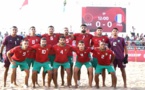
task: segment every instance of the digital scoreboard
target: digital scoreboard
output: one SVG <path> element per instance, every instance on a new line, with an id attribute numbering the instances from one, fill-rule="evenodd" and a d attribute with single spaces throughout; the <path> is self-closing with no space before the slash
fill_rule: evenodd
<path id="1" fill-rule="evenodd" d="M 90 31 L 93 32 L 95 31 L 97 27 L 101 27 L 103 28 L 103 32 L 111 32 L 114 27 L 118 28 L 120 32 L 126 32 L 126 8 L 116 7 L 82 7 L 82 23 L 85 23 Z"/>

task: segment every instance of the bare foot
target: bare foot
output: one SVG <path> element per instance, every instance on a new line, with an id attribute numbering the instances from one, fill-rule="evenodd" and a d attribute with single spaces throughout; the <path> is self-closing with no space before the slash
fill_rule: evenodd
<path id="1" fill-rule="evenodd" d="M 64 82 L 63 80 L 61 86 L 64 86 Z"/>
<path id="2" fill-rule="evenodd" d="M 104 85 L 103 83 L 103 87 L 106 87 L 105 83 Z"/>
<path id="3" fill-rule="evenodd" d="M 99 85 L 96 85 L 96 88 L 99 89 L 100 88 Z"/>
<path id="4" fill-rule="evenodd" d="M 124 88 L 127 88 L 127 85 L 125 83 Z"/>
<path id="5" fill-rule="evenodd" d="M 75 88 L 78 88 L 78 85 L 75 85 Z"/>
<path id="6" fill-rule="evenodd" d="M 34 86 L 32 86 L 32 88 L 37 88 Z"/>
<path id="7" fill-rule="evenodd" d="M 56 85 L 55 88 L 58 88 L 58 85 Z"/>
<path id="8" fill-rule="evenodd" d="M 6 83 L 4 83 L 4 87 L 6 87 Z"/>
<path id="9" fill-rule="evenodd" d="M 17 83 L 14 83 L 15 86 L 18 86 Z"/>
<path id="10" fill-rule="evenodd" d="M 39 83 L 36 83 L 37 86 L 40 87 Z M 44 84 L 43 86 L 45 86 Z"/>

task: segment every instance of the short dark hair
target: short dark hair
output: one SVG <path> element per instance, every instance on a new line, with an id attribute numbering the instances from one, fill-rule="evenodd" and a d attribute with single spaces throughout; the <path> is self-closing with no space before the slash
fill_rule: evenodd
<path id="1" fill-rule="evenodd" d="M 10 28 L 17 28 L 17 26 L 13 26 Z"/>
<path id="2" fill-rule="evenodd" d="M 85 24 L 81 24 L 81 26 L 88 26 Z"/>
<path id="3" fill-rule="evenodd" d="M 49 28 L 53 28 L 55 27 L 51 25 L 49 26 L 47 27 Z"/>
<path id="4" fill-rule="evenodd" d="M 33 28 L 35 29 L 35 26 L 31 26 L 30 29 Z"/>
<path id="5" fill-rule="evenodd" d="M 59 38 L 60 41 L 61 38 L 65 39 L 65 36 L 63 35 L 62 34 Z"/>
<path id="6" fill-rule="evenodd" d="M 68 27 L 64 27 L 64 29 L 68 29 Z"/>
<path id="7" fill-rule="evenodd" d="M 118 28 L 114 27 L 116 28 L 114 28 L 111 30 L 116 29 L 114 30 L 118 31 Z"/>
<path id="8" fill-rule="evenodd" d="M 22 42 L 24 41 L 28 42 L 28 39 L 25 39 L 25 38 L 20 41 Z"/>
<path id="9" fill-rule="evenodd" d="M 42 37 L 41 40 L 48 40 L 44 37 Z"/>
<path id="10" fill-rule="evenodd" d="M 77 43 L 85 43 L 83 42 L 85 41 L 81 40 Z"/>
<path id="11" fill-rule="evenodd" d="M 104 29 L 101 27 L 97 27 L 97 31 L 99 29 Z"/>

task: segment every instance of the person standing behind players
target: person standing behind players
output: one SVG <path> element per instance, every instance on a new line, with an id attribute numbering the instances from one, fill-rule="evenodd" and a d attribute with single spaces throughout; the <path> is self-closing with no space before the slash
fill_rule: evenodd
<path id="1" fill-rule="evenodd" d="M 52 46 L 57 44 L 59 40 L 60 34 L 56 33 L 54 33 L 54 26 L 50 25 L 48 28 L 48 34 L 41 35 L 43 36 L 41 37 L 45 37 L 47 41 L 47 44 L 53 45 Z M 53 63 L 55 58 L 55 54 L 53 50 L 51 50 L 48 57 L 49 57 L 50 60 L 49 61 L 51 62 L 51 66 L 53 66 Z M 43 73 L 44 74 L 43 77 L 45 81 L 45 73 Z M 53 78 L 53 75 L 52 76 Z"/>
<path id="2" fill-rule="evenodd" d="M 71 45 L 72 45 L 73 41 L 73 38 L 70 34 L 69 36 L 69 31 L 67 27 L 64 27 L 64 35 L 66 42 L 66 44 Z M 73 71 L 73 55 L 71 50 L 68 55 L 68 59 L 71 66 L 70 71 L 71 69 L 71 76 L 70 85 L 71 83 Z M 61 65 L 61 76 L 62 82 L 62 86 L 64 86 L 64 69 Z"/>
<path id="3" fill-rule="evenodd" d="M 52 68 L 51 63 L 48 57 L 49 54 L 51 49 L 51 45 L 47 44 L 47 42 L 46 38 L 41 38 L 40 44 L 33 45 L 32 48 L 35 50 L 36 56 L 34 63 L 32 76 L 33 88 L 35 88 L 35 84 L 37 79 L 37 73 L 41 73 L 40 72 L 41 67 L 43 67 L 43 73 L 48 73 L 48 87 L 50 87 L 50 83 L 52 78 Z M 43 80 L 43 86 L 45 86 L 45 78 L 43 77 L 42 76 Z"/>
<path id="4" fill-rule="evenodd" d="M 78 45 L 78 42 L 81 40 L 83 40 L 86 48 L 89 47 L 91 47 L 91 40 L 93 36 L 94 35 L 92 35 L 88 33 L 86 33 L 87 27 L 87 25 L 83 24 L 79 27 L 81 28 L 81 33 L 76 33 L 72 36 L 74 36 L 74 40 L 76 40 L 76 45 Z M 79 70 L 78 77 L 78 84 L 80 84 L 80 72 Z M 90 54 L 89 55 L 91 58 Z"/>
<path id="5" fill-rule="evenodd" d="M 41 36 L 44 37 L 47 39 L 47 44 L 53 45 L 52 46 L 57 44 L 59 40 L 60 34 L 56 33 L 54 33 L 54 26 L 49 26 L 48 29 L 48 34 L 45 34 Z M 53 62 L 55 58 L 55 54 L 53 50 L 51 50 L 50 53 L 49 57 L 50 59 L 51 64 L 53 67 Z"/>
<path id="6" fill-rule="evenodd" d="M 40 42 L 40 37 L 36 36 L 36 28 L 33 26 L 31 26 L 30 29 L 30 35 L 29 35 L 24 39 L 27 39 L 29 41 L 29 45 L 30 47 L 36 44 L 39 44 Z M 31 65 L 33 65 L 35 57 L 35 54 L 32 50 L 31 52 L 28 56 L 26 60 L 29 66 L 29 69 Z"/>
<path id="7" fill-rule="evenodd" d="M 7 52 L 8 51 L 14 47 L 20 45 L 20 43 L 23 38 L 22 36 L 17 35 L 18 29 L 16 26 L 12 26 L 11 29 L 11 34 L 5 37 L 5 39 L 4 39 L 2 44 L 0 48 L 0 54 L 2 57 L 3 50 L 5 46 L 6 48 L 6 54 Z M 5 69 L 4 74 L 4 87 L 6 87 L 6 84 L 8 72 L 10 64 L 8 57 L 6 55 L 6 58 L 4 58 L 4 65 Z M 14 84 L 17 85 L 16 82 L 16 76 L 15 77 Z M 14 74 L 16 75 L 16 73 Z"/>
<path id="8" fill-rule="evenodd" d="M 30 32 L 30 35 L 29 35 L 25 39 L 27 39 L 29 41 L 29 46 L 31 47 L 31 46 L 33 46 L 33 45 L 38 44 L 40 43 L 40 37 L 39 36 L 36 36 L 36 28 L 33 26 L 30 27 L 30 31 L 29 32 Z M 27 61 L 30 70 L 31 65 L 33 66 L 34 63 L 34 60 L 35 60 L 35 52 L 34 51 L 30 51 L 31 53 L 27 56 L 26 61 Z M 36 80 L 36 84 L 39 86 L 38 81 Z M 36 78 L 37 79 L 37 78 Z"/>
<path id="9" fill-rule="evenodd" d="M 78 79 L 78 73 L 82 66 L 83 65 L 85 65 L 88 71 L 89 85 L 91 88 L 92 86 L 93 74 L 93 70 L 92 63 L 91 63 L 89 55 L 92 49 L 88 47 L 85 47 L 84 41 L 79 41 L 78 43 L 78 47 L 74 47 L 73 50 L 77 55 L 77 60 L 75 64 L 74 71 L 74 76 L 75 86 L 77 89 L 78 85 L 77 81 Z"/>
<path id="10" fill-rule="evenodd" d="M 102 34 L 103 28 L 102 27 L 98 27 L 95 33 L 96 33 L 94 37 L 92 39 L 91 43 L 93 47 L 99 47 L 99 43 L 102 41 L 106 43 L 108 46 L 109 44 L 109 38 L 107 36 L 103 35 Z M 102 79 L 103 83 L 102 81 L 104 87 L 105 85 L 106 87 L 105 83 L 105 79 L 106 75 L 105 72 L 105 68 L 102 73 Z M 95 69 L 97 65 L 97 58 L 96 58 L 93 56 L 92 64 Z"/>
<path id="11" fill-rule="evenodd" d="M 31 49 L 28 44 L 29 44 L 28 41 L 28 40 L 23 39 L 21 44 L 23 44 L 21 46 L 17 46 L 11 49 L 7 52 L 7 56 L 12 65 L 12 73 L 11 78 L 12 82 L 11 80 L 11 85 L 9 86 L 13 87 L 13 82 L 15 81 L 15 77 L 16 69 L 18 66 L 20 67 L 21 71 L 25 71 L 26 75 L 25 76 L 25 83 L 23 87 L 26 88 L 28 87 L 28 83 L 29 73 L 29 68 L 27 63 L 25 59 L 26 59 L 27 55 L 29 54 Z M 12 56 L 10 55 L 13 54 Z"/>
<path id="12" fill-rule="evenodd" d="M 128 51 L 126 46 L 124 38 L 118 36 L 118 28 L 113 28 L 112 31 L 112 38 L 109 39 L 110 43 L 109 45 L 112 51 L 114 51 L 114 52 L 116 56 L 114 62 L 115 71 L 117 66 L 119 67 L 121 71 L 124 84 L 124 88 L 127 88 L 126 78 L 126 74 L 125 67 L 127 65 L 123 64 L 124 62 L 123 63 L 124 59 L 126 59 L 128 55 Z M 124 56 L 125 53 L 125 58 Z"/>
<path id="13" fill-rule="evenodd" d="M 101 74 L 105 68 L 106 69 L 107 69 L 109 73 L 110 73 L 112 77 L 112 82 L 113 80 L 112 85 L 115 89 L 116 88 L 116 84 L 117 80 L 114 67 L 113 66 L 113 61 L 115 57 L 115 56 L 112 50 L 106 48 L 106 43 L 101 41 L 98 43 L 100 44 L 98 48 L 94 48 L 94 50 L 92 51 L 95 56 L 97 57 L 98 61 L 98 63 L 95 70 L 95 77 L 96 87 L 99 88 L 99 74 Z"/>
<path id="14" fill-rule="evenodd" d="M 54 74 L 54 78 L 53 76 L 55 85 L 56 89 L 58 86 L 57 81 L 57 77 L 58 75 L 57 74 L 59 66 L 64 66 L 62 67 L 66 70 L 67 76 L 67 85 L 69 88 L 71 83 L 70 82 L 71 78 L 70 65 L 68 58 L 68 54 L 69 54 L 71 50 L 71 46 L 66 44 L 65 41 L 65 37 L 64 36 L 60 36 L 58 44 L 54 45 L 53 48 L 53 49 L 55 52 L 56 57 L 53 64 Z"/>

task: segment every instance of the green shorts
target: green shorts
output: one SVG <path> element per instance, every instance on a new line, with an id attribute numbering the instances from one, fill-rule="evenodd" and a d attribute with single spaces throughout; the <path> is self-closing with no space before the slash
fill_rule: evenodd
<path id="1" fill-rule="evenodd" d="M 31 64 L 33 68 L 34 60 L 33 58 L 26 58 L 26 62 L 27 62 L 30 69 Z"/>
<path id="2" fill-rule="evenodd" d="M 75 67 L 80 68 L 81 68 L 83 64 L 84 66 L 85 64 L 86 68 L 92 67 L 92 63 L 90 61 L 88 62 L 82 63 L 78 61 L 76 61 L 75 66 Z"/>
<path id="3" fill-rule="evenodd" d="M 55 55 L 50 55 L 48 56 L 50 63 L 51 61 L 51 66 L 53 66 L 54 58 L 55 60 Z"/>
<path id="4" fill-rule="evenodd" d="M 29 68 L 28 64 L 27 64 L 26 60 L 21 62 L 15 61 L 14 59 L 15 64 L 10 64 L 12 65 L 11 68 L 17 68 L 19 66 L 21 70 L 21 71 L 26 70 L 30 69 Z"/>
<path id="5" fill-rule="evenodd" d="M 107 69 L 108 73 L 113 72 L 115 72 L 115 70 L 113 66 L 111 65 L 106 66 L 104 65 L 100 65 L 98 63 L 95 71 L 96 74 L 101 74 L 103 70 L 103 69 Z"/>
<path id="6" fill-rule="evenodd" d="M 70 65 L 73 65 L 73 58 L 74 57 L 70 56 L 68 58 Z"/>
<path id="7" fill-rule="evenodd" d="M 96 67 L 98 63 L 98 62 L 97 58 L 92 57 L 94 58 L 91 60 L 92 65 L 96 70 Z"/>
<path id="8" fill-rule="evenodd" d="M 34 60 L 33 71 L 37 71 L 39 74 L 42 66 L 44 71 L 45 72 L 49 71 L 53 69 L 50 62 L 49 61 L 47 62 L 42 63 L 35 61 Z"/>
<path id="9" fill-rule="evenodd" d="M 68 62 L 62 63 L 54 62 L 53 64 L 53 68 L 56 69 L 60 68 L 59 67 L 59 66 L 63 66 L 64 69 L 70 68 L 70 63 Z"/>

